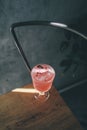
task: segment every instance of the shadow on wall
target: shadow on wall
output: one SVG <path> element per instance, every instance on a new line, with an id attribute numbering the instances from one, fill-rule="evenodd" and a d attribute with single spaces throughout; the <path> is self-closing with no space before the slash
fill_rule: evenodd
<path id="1" fill-rule="evenodd" d="M 68 31 L 67 31 L 57 28 L 43 27 L 43 26 L 39 28 L 37 26 L 35 27 L 20 28 L 19 30 L 15 30 L 17 31 L 17 35 L 23 48 L 26 55 L 32 67 L 37 64 L 40 63 L 45 63 L 49 64 L 53 66 L 56 72 L 56 77 L 54 82 L 55 86 L 58 90 L 65 88 L 68 85 L 78 81 L 79 80 L 80 80 L 87 77 L 87 41 L 82 38 L 79 36 Z M 1 63 L 3 63 L 4 71 L 1 68 L 1 72 L 4 77 L 1 78 L 1 82 L 4 82 L 4 86 L 8 84 L 9 89 L 12 89 L 12 85 L 20 87 L 19 86 L 19 84 L 27 83 L 31 82 L 31 78 L 30 77 L 29 72 L 27 72 L 23 62 L 15 46 L 14 45 L 14 40 L 12 45 L 8 43 L 9 47 L 8 49 L 4 50 L 6 54 L 5 60 Z M 6 90 L 4 90 L 6 88 L 3 88 L 3 89 L 4 93 Z M 3 55 L 2 56 L 4 59 Z"/>
<path id="2" fill-rule="evenodd" d="M 0 0 L 0 94 L 5 93 L 10 90 L 16 87 L 22 86 L 31 82 L 31 79 L 29 73 L 26 69 L 24 64 L 16 48 L 12 39 L 11 35 L 9 35 L 9 28 L 12 22 L 13 23 L 18 21 L 31 20 L 50 20 L 61 21 L 64 23 L 71 23 L 72 27 L 76 29 L 84 34 L 86 34 L 86 29 L 87 25 L 86 14 L 82 16 L 81 17 L 82 12 L 84 14 L 86 11 L 85 1 L 79 0 L 79 4 L 78 6 L 78 1 L 71 1 L 65 2 L 64 0 L 62 1 L 52 1 L 52 0 L 49 2 L 45 1 L 45 5 L 43 1 L 37 2 L 35 0 L 31 1 L 31 0 L 22 1 L 18 0 L 12 1 L 6 1 Z M 44 33 L 43 29 L 40 29 L 40 31 L 35 31 L 35 32 L 31 29 L 29 29 L 30 31 L 28 36 L 25 29 L 24 33 L 24 37 L 26 34 L 28 37 L 28 43 L 24 38 L 20 39 L 22 45 L 23 42 L 23 47 L 25 51 L 27 56 L 31 61 L 32 65 L 32 67 L 36 64 L 42 62 L 51 64 L 55 69 L 56 71 L 56 78 L 54 83 L 56 87 L 56 88 L 60 89 L 64 88 L 69 84 L 82 78 L 86 77 L 87 72 L 86 71 L 86 56 L 87 55 L 82 52 L 86 52 L 86 46 L 86 42 L 84 42 L 83 46 L 81 43 L 81 39 L 77 38 L 71 34 L 70 34 L 66 32 L 61 32 L 61 30 L 56 30 L 52 32 L 49 29 Z M 19 33 L 19 38 L 21 35 L 21 33 Z M 45 55 L 47 58 L 46 60 L 44 57 Z M 84 9 L 82 11 L 80 7 Z M 76 18 L 80 15 L 78 19 Z M 76 45 L 75 43 L 76 40 Z M 82 50 L 80 49 L 83 48 Z"/>
<path id="3" fill-rule="evenodd" d="M 26 54 L 29 59 L 30 64 L 33 66 L 39 63 L 46 63 L 50 64 L 55 68 L 56 72 L 55 84 L 56 88 L 61 89 L 67 85 L 81 79 L 85 77 L 86 79 L 87 75 L 86 71 L 87 61 L 87 40 L 86 40 L 79 35 L 76 34 L 69 31 L 58 28 L 54 28 L 45 26 L 31 26 L 30 28 L 22 27 L 20 31 L 18 30 L 17 29 L 17 34 Z M 27 41 L 24 40 L 27 39 Z"/>
<path id="4" fill-rule="evenodd" d="M 73 27 L 71 28 L 75 29 L 84 34 L 87 36 L 87 13 L 84 14 L 75 19 L 73 23 L 69 25 L 71 26 L 69 27 Z"/>
<path id="5" fill-rule="evenodd" d="M 68 71 L 72 66 L 74 66 L 73 71 L 73 72 L 77 73 L 76 72 L 80 65 L 81 66 L 82 66 L 86 68 L 87 64 L 87 40 L 75 34 L 65 31 L 65 34 L 66 40 L 61 42 L 60 47 L 60 51 L 61 53 L 65 53 L 65 50 L 66 52 L 71 45 L 71 52 L 70 50 L 69 54 L 66 55 L 66 58 L 61 61 L 60 66 L 63 67 L 64 67 L 64 72 Z"/>

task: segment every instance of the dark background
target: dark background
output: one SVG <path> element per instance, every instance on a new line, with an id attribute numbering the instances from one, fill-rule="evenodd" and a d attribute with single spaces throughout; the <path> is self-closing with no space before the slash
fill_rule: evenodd
<path id="1" fill-rule="evenodd" d="M 87 28 L 87 10 L 86 6 L 87 4 L 86 0 L 73 0 L 75 1 L 69 0 L 66 1 L 62 0 L 54 0 L 56 1 L 50 0 L 37 0 L 39 1 L 31 0 L 4 0 L 0 0 L 0 94 L 4 93 L 14 88 L 19 87 L 31 82 L 30 77 L 20 56 L 14 44 L 14 41 L 10 32 L 10 27 L 12 23 L 23 21 L 40 20 L 46 20 L 59 22 L 67 24 L 75 29 L 76 29 L 86 35 L 87 33 L 86 26 Z M 49 46 L 52 45 L 55 37 L 51 38 L 51 41 L 47 41 L 51 44 L 47 46 L 48 47 L 43 47 L 44 41 L 45 38 L 45 42 L 46 41 L 46 37 L 50 38 L 53 34 L 49 32 L 51 31 L 48 29 L 50 31 L 48 32 L 46 31 L 46 35 L 44 36 L 45 31 L 44 29 L 43 34 L 41 34 L 41 37 L 45 37 L 41 40 L 42 48 L 37 49 L 37 42 L 38 44 L 37 39 L 34 38 L 33 34 L 32 32 L 32 36 L 29 37 L 30 42 L 32 41 L 33 46 L 32 49 L 30 43 L 25 45 L 26 40 L 23 41 L 25 52 L 28 48 L 29 52 L 29 56 L 33 50 L 33 52 L 35 51 L 35 57 L 33 53 L 33 57 L 32 61 L 39 61 L 32 64 L 32 68 L 37 62 L 38 64 L 43 57 L 44 60 L 48 53 L 47 53 L 45 57 L 45 52 L 51 49 L 50 54 L 54 57 L 56 57 L 54 51 L 52 51 L 52 47 L 48 50 Z M 71 69 L 68 73 L 62 74 L 62 69 L 58 69 L 58 77 L 59 83 L 58 87 L 56 84 L 57 89 L 65 88 L 65 84 L 67 85 L 71 83 L 75 80 L 84 77 L 84 70 L 82 70 L 82 73 L 78 75 L 78 74 L 74 77 Z M 60 39 L 60 34 L 62 40 L 65 40 L 63 35 L 63 31 L 59 30 L 61 34 L 59 32 L 55 33 L 55 35 L 59 35 L 58 39 L 59 37 Z M 55 59 L 59 61 L 64 56 L 60 55 L 63 53 L 59 53 L 57 58 Z M 40 57 L 39 55 L 38 60 L 37 60 L 36 55 L 38 55 L 38 53 L 43 55 L 42 51 L 43 53 L 44 51 L 44 56 Z M 39 31 L 36 31 L 37 35 L 37 37 L 40 33 Z M 56 48 L 56 44 L 58 44 L 59 43 L 55 41 L 55 50 Z M 51 61 L 51 57 L 48 56 L 48 60 Z M 59 67 L 57 63 L 57 66 L 55 66 L 55 69 Z M 22 36 L 26 36 L 27 32 L 25 30 L 25 35 Z M 82 68 L 78 71 L 80 72 Z M 21 41 L 23 40 L 20 37 Z M 57 48 L 59 49 L 59 45 Z M 55 62 L 54 60 L 54 64 L 56 64 Z M 64 55 L 65 51 L 63 54 Z"/>
<path id="2" fill-rule="evenodd" d="M 56 71 L 56 77 L 54 82 L 55 86 L 58 90 L 77 117 L 82 125 L 86 128 L 87 120 L 87 98 L 86 94 L 87 90 L 87 85 L 86 81 L 87 77 L 87 44 L 86 40 L 83 39 L 72 34 L 70 34 L 61 29 L 46 28 L 42 27 L 41 28 L 35 27 L 36 28 L 31 27 L 29 28 L 23 28 L 19 30 L 17 30 L 17 35 L 29 61 L 30 61 L 32 67 L 37 64 L 40 63 L 48 63 L 52 65 Z M 3 94 L 15 88 L 23 86 L 29 83 L 31 83 L 31 79 L 30 75 L 25 66 L 22 59 L 19 54 L 17 49 L 16 48 L 14 42 L 14 40 L 10 32 L 10 27 L 13 23 L 22 21 L 43 20 L 49 21 L 53 21 L 66 24 L 70 26 L 70 27 L 79 31 L 85 35 L 87 35 L 87 0 L 0 0 L 0 94 Z M 67 61 L 67 53 L 69 57 Z M 71 88 L 70 90 L 68 89 Z"/>

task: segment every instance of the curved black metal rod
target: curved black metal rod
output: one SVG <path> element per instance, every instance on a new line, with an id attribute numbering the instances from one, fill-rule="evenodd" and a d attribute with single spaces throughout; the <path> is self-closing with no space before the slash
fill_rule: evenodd
<path id="1" fill-rule="evenodd" d="M 26 66 L 29 72 L 30 71 L 31 73 L 31 69 L 30 64 L 27 59 L 21 46 L 19 42 L 15 32 L 15 28 L 23 26 L 29 26 L 33 25 L 31 26 L 40 25 L 38 26 L 42 25 L 45 26 L 49 26 L 61 28 L 67 30 L 76 34 L 87 40 L 87 36 L 86 36 L 79 32 L 75 30 L 70 28 L 65 24 L 60 23 L 56 22 L 46 21 L 24 21 L 26 22 L 21 22 L 13 23 L 10 28 L 10 30 L 12 34 L 15 41 L 16 46 L 19 52 L 23 59 Z"/>

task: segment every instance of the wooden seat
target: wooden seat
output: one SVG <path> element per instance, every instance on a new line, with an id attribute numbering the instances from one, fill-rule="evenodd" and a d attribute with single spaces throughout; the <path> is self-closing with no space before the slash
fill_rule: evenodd
<path id="1" fill-rule="evenodd" d="M 79 123 L 71 111 L 66 104 L 57 91 L 53 86 L 51 90 L 50 91 L 50 98 L 45 102 L 41 102 L 34 99 L 34 95 L 35 91 L 32 85 L 32 83 L 21 88 L 18 88 L 4 95 L 0 96 L 0 130 L 82 130 L 82 129 Z"/>

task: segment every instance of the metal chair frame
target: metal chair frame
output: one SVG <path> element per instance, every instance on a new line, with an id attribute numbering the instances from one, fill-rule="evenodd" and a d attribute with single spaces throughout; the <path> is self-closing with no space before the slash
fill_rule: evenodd
<path id="1" fill-rule="evenodd" d="M 58 28 L 61 28 L 67 30 L 76 34 L 82 37 L 87 40 L 87 36 L 86 36 L 79 32 L 69 27 L 68 26 L 68 25 L 56 22 L 46 21 L 24 21 L 26 22 L 21 22 L 13 23 L 10 28 L 10 30 L 12 34 L 15 41 L 15 44 L 19 52 L 23 59 L 26 66 L 29 72 L 30 71 L 31 73 L 31 68 L 30 64 L 27 59 L 24 52 L 22 47 L 17 37 L 15 30 L 15 28 L 26 26 L 37 26 L 35 25 L 42 26 L 40 25 L 46 26 L 50 26 Z"/>

